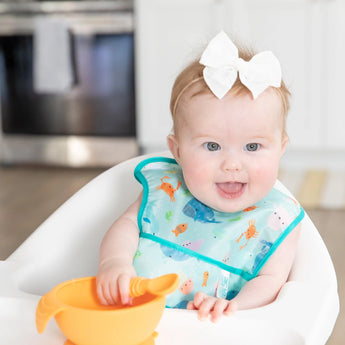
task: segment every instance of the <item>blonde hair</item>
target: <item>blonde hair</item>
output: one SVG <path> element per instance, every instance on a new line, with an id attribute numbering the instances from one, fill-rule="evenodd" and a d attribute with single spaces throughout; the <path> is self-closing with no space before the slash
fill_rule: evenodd
<path id="1" fill-rule="evenodd" d="M 199 63 L 199 58 L 188 65 L 177 77 L 173 86 L 170 101 L 170 109 L 174 123 L 175 125 L 177 110 L 181 100 L 185 95 L 189 99 L 200 94 L 210 94 L 212 93 L 205 82 L 203 76 L 203 70 L 205 66 Z M 289 97 L 291 94 L 282 79 L 281 85 L 279 88 L 273 87 L 277 92 L 281 98 L 283 109 L 283 137 L 288 137 L 286 131 L 286 118 L 290 106 Z M 249 89 L 241 83 L 241 82 L 238 76 L 237 79 L 229 92 L 229 94 L 236 96 L 243 94 L 250 93 Z M 255 54 L 250 50 L 238 47 L 239 53 L 239 57 L 248 62 Z"/>

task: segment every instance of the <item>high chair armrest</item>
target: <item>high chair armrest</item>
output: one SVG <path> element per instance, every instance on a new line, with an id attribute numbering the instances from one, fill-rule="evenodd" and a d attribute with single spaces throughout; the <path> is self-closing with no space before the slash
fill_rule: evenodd
<path id="1" fill-rule="evenodd" d="M 166 309 L 157 330 L 160 336 L 157 340 L 156 345 L 184 345 L 198 343 L 198 345 L 221 344 L 289 345 L 318 345 L 325 344 L 332 330 L 339 307 L 338 300 L 334 291 L 327 291 L 333 288 L 327 285 L 316 287 L 305 283 L 287 282 L 283 287 L 276 301 L 264 307 L 238 312 L 233 316 L 223 317 L 216 324 L 208 320 L 202 322 L 197 319 L 197 312 L 177 309 Z M 320 301 L 319 296 L 330 296 Z"/>
<path id="2" fill-rule="evenodd" d="M 27 294 L 18 287 L 18 282 L 26 271 L 26 267 L 23 264 L 23 262 L 13 262 L 5 260 L 6 261 L 0 261 L 0 297 L 23 298 L 31 298 L 31 294 Z"/>

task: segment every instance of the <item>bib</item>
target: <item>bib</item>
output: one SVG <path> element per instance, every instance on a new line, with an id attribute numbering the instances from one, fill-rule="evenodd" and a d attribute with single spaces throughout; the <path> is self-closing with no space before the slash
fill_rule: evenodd
<path id="1" fill-rule="evenodd" d="M 167 307 L 185 308 L 187 303 L 192 300 L 197 291 L 202 291 L 211 296 L 232 299 L 248 281 L 256 277 L 261 269 L 285 238 L 303 218 L 305 212 L 295 200 L 275 188 L 262 200 L 242 211 L 234 213 L 226 213 L 213 210 L 193 197 L 185 185 L 181 168 L 174 159 L 162 157 L 153 157 L 139 163 L 135 170 L 135 177 L 143 186 L 143 197 L 138 216 L 138 224 L 140 231 L 139 245 L 133 263 L 138 275 L 150 278 L 169 273 L 177 273 L 180 277 L 181 284 L 177 291 L 167 297 Z"/>

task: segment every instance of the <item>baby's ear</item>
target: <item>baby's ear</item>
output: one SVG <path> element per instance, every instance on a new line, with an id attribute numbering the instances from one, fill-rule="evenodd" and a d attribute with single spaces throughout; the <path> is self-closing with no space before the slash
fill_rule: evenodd
<path id="1" fill-rule="evenodd" d="M 167 138 L 167 144 L 169 148 L 169 149 L 177 162 L 179 163 L 179 159 L 180 157 L 179 152 L 179 148 L 178 141 L 175 135 L 173 134 L 169 134 Z"/>
<path id="2" fill-rule="evenodd" d="M 282 137 L 282 154 L 280 155 L 283 155 L 285 153 L 286 147 L 289 141 L 289 139 L 287 135 L 284 135 L 283 139 Z"/>

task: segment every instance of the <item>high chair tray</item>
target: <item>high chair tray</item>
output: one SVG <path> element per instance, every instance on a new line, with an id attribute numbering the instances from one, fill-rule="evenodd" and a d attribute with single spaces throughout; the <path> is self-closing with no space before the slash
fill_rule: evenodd
<path id="1" fill-rule="evenodd" d="M 303 344 L 303 338 L 296 333 L 278 325 L 273 327 L 264 322 L 253 322 L 248 325 L 250 332 L 245 326 L 241 317 L 233 319 L 230 323 L 226 325 L 229 320 L 224 320 L 215 325 L 207 321 L 202 323 L 196 322 L 196 314 L 178 310 L 166 310 L 160 324 L 157 329 L 158 336 L 155 340 L 155 345 L 206 344 L 225 344 L 232 341 L 237 344 L 269 344 L 294 345 Z M 38 335 L 35 325 L 35 310 L 39 299 L 27 300 L 13 299 L 9 298 L 0 300 L 0 325 L 1 343 L 8 345 L 16 345 L 20 344 L 33 345 L 63 345 L 66 340 L 65 336 L 61 332 L 54 321 L 50 321 L 44 333 Z M 266 334 L 270 334 L 269 338 Z"/>
<path id="2" fill-rule="evenodd" d="M 323 293 L 317 289 L 311 290 L 306 286 L 300 286 L 300 284 L 288 283 L 284 287 L 276 302 L 263 308 L 239 312 L 235 316 L 222 318 L 217 324 L 207 321 L 202 322 L 197 320 L 196 312 L 183 310 L 165 309 L 163 316 L 157 328 L 158 336 L 155 340 L 155 345 L 185 345 L 196 344 L 200 345 L 219 344 L 234 344 L 297 345 L 308 344 L 308 337 L 312 336 L 313 324 L 308 324 L 307 318 L 310 313 L 322 314 L 322 308 L 327 313 L 327 306 L 316 303 L 317 298 L 316 293 Z M 66 339 L 57 326 L 54 319 L 49 322 L 44 334 L 37 334 L 35 323 L 35 312 L 40 296 L 28 295 L 24 298 L 16 297 L 0 297 L 0 335 L 2 344 L 11 345 L 25 344 L 30 345 L 63 345 Z M 304 306 L 308 306 L 308 310 L 295 309 L 293 321 L 291 318 L 292 308 L 296 308 L 299 299 L 303 300 Z M 278 317 L 277 312 L 283 313 Z"/>

